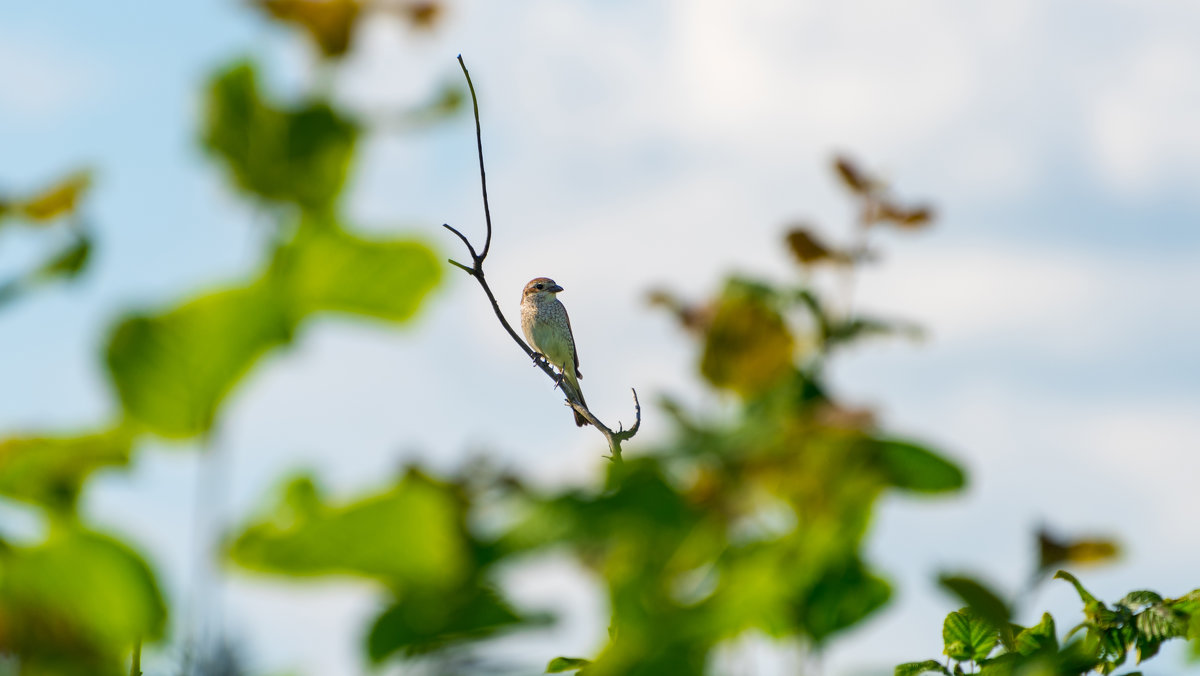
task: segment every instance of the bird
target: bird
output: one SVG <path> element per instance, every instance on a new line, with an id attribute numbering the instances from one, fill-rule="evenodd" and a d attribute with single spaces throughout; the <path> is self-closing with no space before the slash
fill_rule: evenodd
<path id="1" fill-rule="evenodd" d="M 564 306 L 555 296 L 564 289 L 547 276 L 531 279 L 524 287 L 521 303 L 522 328 L 526 338 L 534 350 L 542 355 L 550 363 L 559 368 L 563 376 L 571 385 L 579 396 L 580 404 L 586 406 L 578 381 L 582 376 L 579 370 L 579 359 L 568 315 Z M 580 427 L 590 424 L 579 412 L 573 410 L 576 425 Z"/>

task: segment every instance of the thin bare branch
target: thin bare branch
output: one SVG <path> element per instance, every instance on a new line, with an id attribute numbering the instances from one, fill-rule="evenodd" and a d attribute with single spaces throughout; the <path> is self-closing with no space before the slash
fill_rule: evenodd
<path id="1" fill-rule="evenodd" d="M 471 95 L 476 129 L 477 149 L 480 171 L 481 183 L 486 225 L 486 239 L 480 258 L 485 258 L 489 252 L 492 235 L 492 224 L 490 214 L 490 209 L 487 197 L 486 178 L 483 155 L 480 118 L 476 93 L 465 63 L 460 53 L 457 58 L 464 74 Z"/>
<path id="2" fill-rule="evenodd" d="M 449 230 L 459 237 L 463 241 L 472 257 L 474 265 L 480 263 L 483 257 L 486 256 L 486 250 L 483 256 L 477 255 L 468 238 L 461 232 L 448 224 L 443 224 L 443 227 Z"/>
<path id="3" fill-rule="evenodd" d="M 475 121 L 478 153 L 487 235 L 483 249 L 477 253 L 467 237 L 449 224 L 442 225 L 457 236 L 465 244 L 472 259 L 473 264 L 469 267 L 451 259 L 448 262 L 476 279 L 487 297 L 498 320 L 513 340 L 533 361 L 533 365 L 541 369 L 565 393 L 567 405 L 575 410 L 606 438 L 611 453 L 608 457 L 615 463 L 623 463 L 621 444 L 634 436 L 640 427 L 641 411 L 636 392 L 633 392 L 636 420 L 633 426 L 627 431 L 620 425 L 616 432 L 605 425 L 583 404 L 581 393 L 555 371 L 552 366 L 526 343 L 507 321 L 484 275 L 483 266 L 490 249 L 492 226 L 486 188 L 486 177 L 482 152 L 481 129 L 476 94 L 464 61 L 459 54 L 458 59 L 469 87 L 472 99 Z"/>

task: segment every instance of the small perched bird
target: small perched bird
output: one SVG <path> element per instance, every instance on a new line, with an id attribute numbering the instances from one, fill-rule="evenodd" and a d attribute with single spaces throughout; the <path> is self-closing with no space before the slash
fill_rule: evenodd
<path id="1" fill-rule="evenodd" d="M 551 279 L 540 276 L 528 282 L 524 288 L 521 303 L 521 314 L 523 331 L 532 348 L 543 355 L 549 363 L 559 367 L 563 375 L 579 395 L 581 403 L 586 407 L 578 381 L 582 376 L 578 368 L 579 361 L 568 315 L 563 305 L 555 296 L 564 289 Z M 586 419 L 574 410 L 575 423 L 581 427 L 588 424 Z"/>

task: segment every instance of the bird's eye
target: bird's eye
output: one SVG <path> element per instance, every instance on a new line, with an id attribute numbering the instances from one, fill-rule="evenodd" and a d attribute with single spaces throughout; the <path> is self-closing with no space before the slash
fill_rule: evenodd
<path id="1" fill-rule="evenodd" d="M 536 287 L 538 290 L 542 290 L 544 288 L 544 284 L 540 283 L 536 285 Z"/>

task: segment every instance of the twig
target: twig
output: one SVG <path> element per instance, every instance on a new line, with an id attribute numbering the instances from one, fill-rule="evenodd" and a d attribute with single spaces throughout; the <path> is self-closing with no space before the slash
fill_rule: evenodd
<path id="1" fill-rule="evenodd" d="M 139 636 L 135 641 L 132 653 L 130 672 L 130 676 L 142 676 L 141 665 L 141 655 L 142 641 Z"/>
<path id="2" fill-rule="evenodd" d="M 448 224 L 442 225 L 462 240 L 472 260 L 472 265 L 468 266 L 451 259 L 447 261 L 476 279 L 487 297 L 498 320 L 510 336 L 533 361 L 565 394 L 567 404 L 587 420 L 605 437 L 610 449 L 610 460 L 618 464 L 623 463 L 621 444 L 634 436 L 640 428 L 641 418 L 640 404 L 635 389 L 633 392 L 636 420 L 632 427 L 626 431 L 621 424 L 616 431 L 603 424 L 582 402 L 581 394 L 570 383 L 560 377 L 548 363 L 525 342 L 506 320 L 492 291 L 485 278 L 483 264 L 489 252 L 492 235 L 492 225 L 487 194 L 478 103 L 473 84 L 463 58 L 459 54 L 458 61 L 466 79 L 472 97 L 486 228 L 486 239 L 482 251 L 477 252 L 467 237 L 461 232 Z"/>

